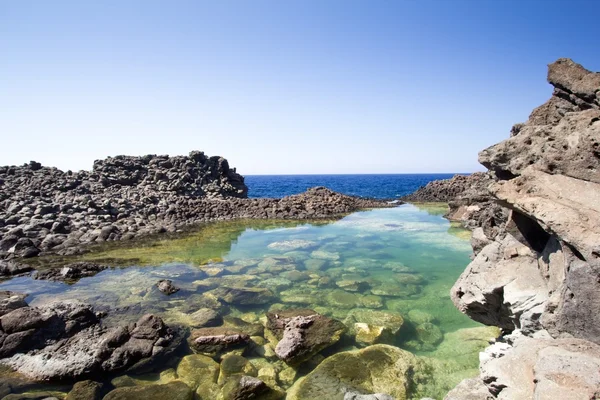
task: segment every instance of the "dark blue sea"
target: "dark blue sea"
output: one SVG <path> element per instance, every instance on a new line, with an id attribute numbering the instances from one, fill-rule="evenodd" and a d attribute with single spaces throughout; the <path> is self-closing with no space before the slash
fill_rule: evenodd
<path id="1" fill-rule="evenodd" d="M 456 174 L 450 173 L 443 174 L 382 174 L 372 175 L 368 174 L 352 175 L 253 175 L 245 176 L 245 182 L 249 189 L 249 197 L 255 198 L 260 197 L 280 198 L 289 195 L 300 193 L 311 187 L 318 186 L 324 186 L 338 192 L 350 195 L 373 198 L 386 199 L 394 199 L 409 194 L 433 180 L 448 179 Z"/>

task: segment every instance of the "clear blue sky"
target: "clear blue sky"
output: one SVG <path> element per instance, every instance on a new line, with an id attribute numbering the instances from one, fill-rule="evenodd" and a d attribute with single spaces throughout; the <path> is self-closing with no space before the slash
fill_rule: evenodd
<path id="1" fill-rule="evenodd" d="M 508 137 L 511 124 L 526 120 L 532 109 L 549 99 L 551 88 L 546 82 L 546 65 L 560 57 L 570 57 L 592 70 L 600 70 L 600 0 L 508 0 L 284 1 L 119 1 L 0 0 L 0 165 L 21 164 L 32 159 L 64 169 L 90 169 L 94 159 L 117 154 L 186 154 L 194 148 L 225 157 L 243 174 L 465 172 L 481 169 L 477 161 L 477 151 Z"/>

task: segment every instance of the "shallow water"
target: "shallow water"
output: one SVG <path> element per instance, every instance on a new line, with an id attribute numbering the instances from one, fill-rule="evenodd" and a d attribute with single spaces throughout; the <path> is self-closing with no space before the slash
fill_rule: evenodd
<path id="1" fill-rule="evenodd" d="M 218 304 L 219 311 L 249 323 L 260 323 L 260 319 L 268 309 L 309 308 L 346 322 L 351 330 L 354 320 L 348 322 L 348 315 L 360 310 L 377 310 L 401 315 L 406 322 L 392 344 L 439 361 L 430 385 L 419 389 L 419 395 L 437 398 L 463 378 L 477 373 L 477 353 L 485 343 L 474 340 L 471 328 L 479 326 L 454 308 L 449 296 L 449 290 L 469 261 L 471 249 L 465 234 L 442 217 L 439 206 L 432 208 L 403 205 L 396 208 L 356 212 L 337 221 L 314 223 L 231 222 L 211 224 L 197 232 L 181 237 L 155 240 L 133 247 L 118 246 L 86 255 L 86 259 L 109 259 L 122 267 L 107 270 L 69 285 L 64 283 L 17 278 L 0 284 L 0 289 L 29 293 L 28 301 L 34 306 L 59 299 L 75 298 L 111 310 L 107 324 L 136 320 L 144 312 L 158 313 L 167 323 L 194 325 L 189 315 L 205 304 L 207 297 L 218 297 L 218 288 L 224 286 L 266 288 L 274 295 L 259 304 Z M 171 279 L 182 290 L 168 297 L 158 291 L 154 284 L 160 279 Z M 325 352 L 326 355 L 358 346 L 350 332 L 344 340 Z M 418 330 L 423 319 L 433 323 L 434 333 L 425 335 Z"/>

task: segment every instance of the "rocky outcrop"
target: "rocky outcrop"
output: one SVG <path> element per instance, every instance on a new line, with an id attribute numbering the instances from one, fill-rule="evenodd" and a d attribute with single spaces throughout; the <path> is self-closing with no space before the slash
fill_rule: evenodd
<path id="1" fill-rule="evenodd" d="M 569 59 L 560 59 L 549 66 L 548 80 L 554 87 L 553 95 L 547 103 L 534 110 L 527 122 L 513 126 L 510 138 L 481 152 L 478 160 L 496 175 L 488 189 L 493 201 L 507 211 L 508 221 L 491 235 L 481 227 L 473 232 L 473 242 L 477 255 L 453 287 L 451 295 L 457 307 L 475 320 L 500 327 L 507 333 L 512 332 L 504 341 L 489 348 L 482 360 L 480 379 L 463 383 L 448 395 L 448 399 L 471 399 L 484 385 L 490 398 L 510 399 L 557 398 L 597 398 L 600 394 L 599 349 L 600 337 L 599 295 L 600 289 L 600 73 L 591 73 Z"/>
<path id="2" fill-rule="evenodd" d="M 38 270 L 34 275 L 34 279 L 69 282 L 74 282 L 82 278 L 93 276 L 102 271 L 110 267 L 90 262 L 76 262 L 64 266 L 60 268 L 53 268 Z"/>
<path id="3" fill-rule="evenodd" d="M 201 152 L 194 151 L 187 156 L 172 157 L 151 155 L 139 157 L 118 156 L 96 161 L 92 171 L 65 172 L 33 162 L 20 167 L 10 166 L 0 167 L 0 259 L 27 258 L 49 253 L 68 254 L 81 251 L 81 246 L 86 244 L 129 239 L 150 234 L 175 231 L 185 226 L 207 221 L 243 218 L 300 219 L 325 218 L 351 212 L 361 208 L 386 206 L 384 202 L 356 198 L 339 194 L 323 188 L 313 188 L 302 194 L 279 199 L 248 199 L 243 177 L 229 167 L 227 160 L 220 157 L 207 157 Z M 0 277 L 16 275 L 11 271 L 0 265 Z"/>
<path id="4" fill-rule="evenodd" d="M 322 350 L 334 344 L 339 340 L 346 329 L 344 324 L 338 321 L 319 314 L 312 310 L 306 309 L 294 310 L 296 309 L 275 311 L 267 313 L 267 327 L 278 341 L 275 348 L 276 355 L 287 364 L 297 365 L 309 359 Z"/>
<path id="5" fill-rule="evenodd" d="M 491 177 L 486 173 L 477 172 L 469 175 L 456 175 L 449 179 L 432 181 L 408 195 L 402 197 L 402 200 L 409 202 L 448 202 L 453 201 L 461 197 L 467 197 L 472 198 L 474 202 L 488 199 L 487 191 L 487 187 L 492 181 Z"/>
<path id="6" fill-rule="evenodd" d="M 103 326 L 98 316 L 90 306 L 77 301 L 64 301 L 40 307 L 30 307 L 25 304 L 3 315 L 0 319 L 0 363 L 13 369 L 24 375 L 36 380 L 53 380 L 72 379 L 121 371 L 126 369 L 143 368 L 152 361 L 169 354 L 180 340 L 176 337 L 176 333 L 165 325 L 161 319 L 152 315 L 144 315 L 134 324 L 110 328 Z"/>

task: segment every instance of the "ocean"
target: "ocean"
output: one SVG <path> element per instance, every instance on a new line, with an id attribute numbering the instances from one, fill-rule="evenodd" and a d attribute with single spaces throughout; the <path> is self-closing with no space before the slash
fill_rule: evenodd
<path id="1" fill-rule="evenodd" d="M 395 199 L 413 192 L 419 188 L 434 180 L 451 178 L 456 173 L 445 173 L 441 174 L 367 174 L 345 175 L 245 175 L 245 182 L 249 189 L 248 196 L 252 198 L 266 197 L 279 198 L 289 195 L 301 193 L 309 188 L 317 186 L 324 186 L 335 191 L 349 195 L 382 199 Z"/>

